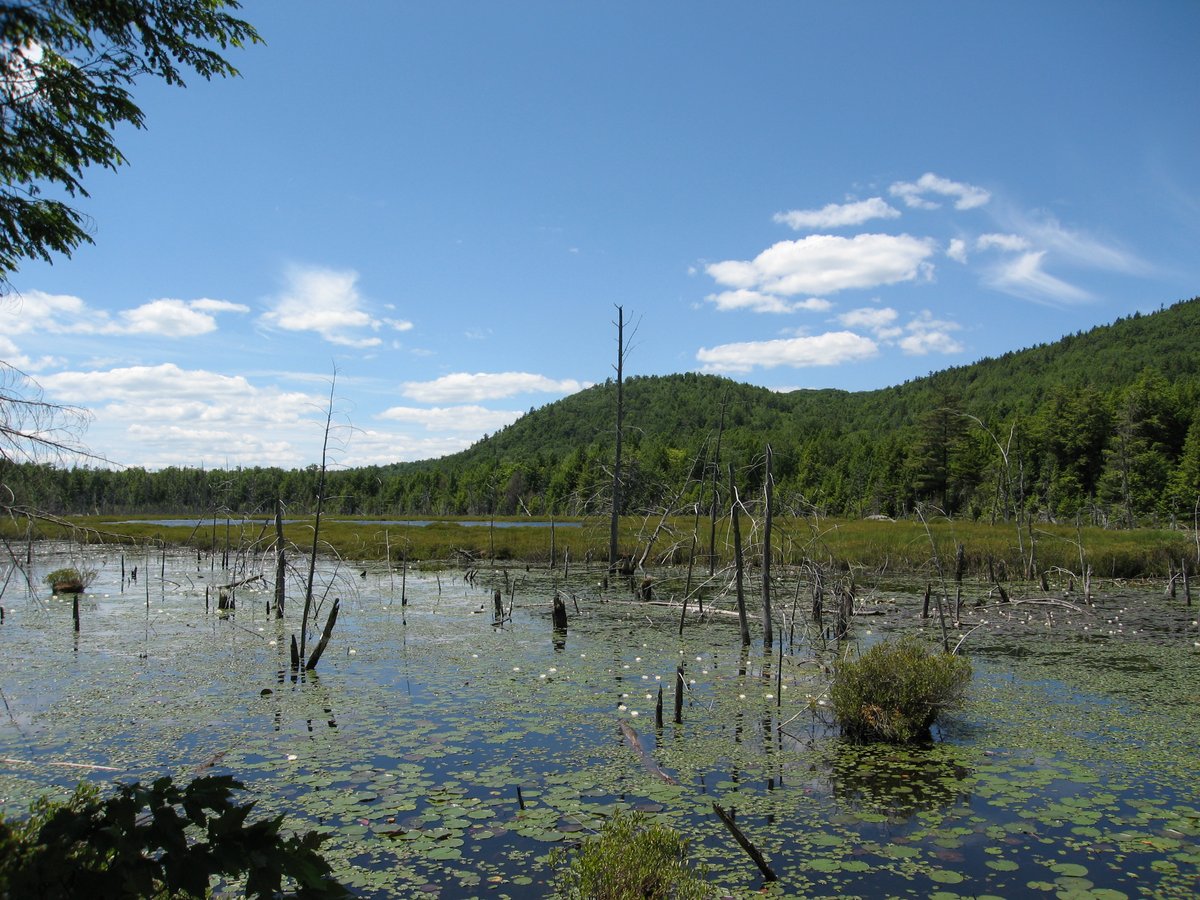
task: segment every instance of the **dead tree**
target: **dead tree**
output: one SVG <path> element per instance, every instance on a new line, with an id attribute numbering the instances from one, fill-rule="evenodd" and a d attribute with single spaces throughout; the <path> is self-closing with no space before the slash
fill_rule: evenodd
<path id="1" fill-rule="evenodd" d="M 744 565 L 741 536 L 739 508 L 740 502 L 736 490 L 733 465 L 729 463 L 729 487 L 731 502 L 731 519 L 734 542 L 736 595 L 742 646 L 748 646 L 751 642 L 745 603 L 744 586 Z"/>
<path id="2" fill-rule="evenodd" d="M 764 648 L 770 648 L 773 644 L 773 621 L 771 597 L 771 539 L 773 508 L 773 475 L 772 471 L 773 453 L 769 443 L 766 447 L 764 488 L 765 496 L 762 572 L 762 614 L 764 634 L 763 639 Z"/>

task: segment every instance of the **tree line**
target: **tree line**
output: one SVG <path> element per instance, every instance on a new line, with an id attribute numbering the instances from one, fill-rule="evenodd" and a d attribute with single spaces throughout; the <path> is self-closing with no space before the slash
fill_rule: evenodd
<path id="1" fill-rule="evenodd" d="M 925 509 L 949 516 L 993 520 L 1028 517 L 1127 527 L 1194 521 L 1200 496 L 1200 353 L 1200 300 L 1190 300 L 1035 348 L 937 373 L 883 390 L 853 393 L 835 390 L 776 392 L 715 376 L 692 374 L 626 379 L 622 513 L 632 515 L 655 511 L 702 512 L 726 489 L 720 473 L 733 464 L 742 494 L 762 490 L 762 454 L 768 442 L 774 449 L 774 482 L 780 513 L 903 517 Z M 334 515 L 593 516 L 611 510 L 615 387 L 607 382 L 543 407 L 461 453 L 436 460 L 328 472 L 325 510 Z M 173 513 L 250 515 L 268 512 L 279 497 L 293 514 L 308 513 L 318 501 L 318 469 L 168 467 L 157 471 L 6 463 L 1 481 L 28 503 L 53 512 L 85 514 Z"/>

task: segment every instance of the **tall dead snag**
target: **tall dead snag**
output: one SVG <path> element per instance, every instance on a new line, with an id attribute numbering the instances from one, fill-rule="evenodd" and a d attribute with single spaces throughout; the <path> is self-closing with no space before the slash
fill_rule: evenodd
<path id="1" fill-rule="evenodd" d="M 682 723 L 683 694 L 686 688 L 684 668 L 681 664 L 677 665 L 675 682 L 674 703 L 674 721 L 677 725 Z"/>
<path id="2" fill-rule="evenodd" d="M 764 648 L 770 648 L 773 644 L 773 621 L 771 597 L 771 541 L 773 506 L 773 453 L 769 443 L 766 447 L 765 468 L 765 504 L 763 540 L 762 577 L 762 613 L 764 634 L 763 641 Z"/>
<path id="3" fill-rule="evenodd" d="M 340 608 L 340 598 L 335 598 L 320 639 L 305 666 L 306 672 L 315 669 L 330 639 Z"/>
<path id="4" fill-rule="evenodd" d="M 275 549 L 275 564 L 274 605 L 276 619 L 283 619 L 284 615 L 285 596 L 286 554 L 284 544 L 284 539 L 282 513 L 283 506 L 281 500 L 277 498 L 275 504 L 275 512 L 274 523 L 276 540 Z"/>
<path id="5" fill-rule="evenodd" d="M 734 467 L 730 463 L 728 467 L 729 479 L 729 487 L 731 502 L 731 520 L 734 543 L 735 569 L 735 580 L 736 594 L 742 645 L 747 647 L 751 642 L 745 603 L 744 586 L 744 563 L 742 549 L 739 508 L 740 501 L 737 495 L 734 479 Z"/>
<path id="6" fill-rule="evenodd" d="M 308 624 L 313 611 L 315 571 L 325 490 L 328 448 L 331 431 L 336 375 L 336 370 L 331 383 L 323 440 L 321 459 L 318 477 L 317 498 L 312 542 L 306 586 L 299 647 L 299 659 L 304 659 L 305 655 Z"/>
<path id="7" fill-rule="evenodd" d="M 712 493 L 710 509 L 710 528 L 708 554 L 709 560 L 709 567 L 708 574 L 710 578 L 714 576 L 716 559 L 715 545 L 716 535 L 717 511 L 719 506 L 718 485 L 720 469 L 720 450 L 723 433 L 728 390 L 722 397 L 717 436 L 715 444 L 712 468 Z"/>
<path id="8" fill-rule="evenodd" d="M 618 305 L 617 310 L 618 347 L 616 369 L 616 380 L 617 398 L 615 418 L 615 449 L 612 492 L 612 507 L 610 521 L 609 552 L 609 573 L 616 572 L 618 553 L 618 526 L 621 503 L 622 484 L 621 479 L 623 427 L 623 377 L 624 335 L 623 307 Z"/>

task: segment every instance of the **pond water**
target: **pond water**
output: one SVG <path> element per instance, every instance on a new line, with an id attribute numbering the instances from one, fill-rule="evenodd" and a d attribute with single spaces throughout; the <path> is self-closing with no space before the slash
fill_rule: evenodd
<path id="1" fill-rule="evenodd" d="M 122 550 L 45 546 L 35 561 L 36 575 L 67 564 L 98 569 L 74 633 L 71 600 L 20 589 L 22 575 L 8 578 L 0 636 L 0 811 L 17 815 L 38 793 L 67 791 L 76 782 L 229 773 L 244 781 L 261 814 L 285 812 L 290 827 L 327 833 L 324 851 L 344 883 L 361 896 L 542 897 L 552 892 L 546 853 L 590 833 L 620 806 L 641 809 L 683 832 L 719 895 L 890 896 L 1194 896 L 1200 886 L 1200 809 L 1192 770 L 1200 745 L 1197 613 L 1155 589 L 1104 585 L 1093 608 L 1038 594 L 1031 603 L 994 604 L 981 585 L 963 611 L 964 649 L 976 668 L 969 704 L 922 748 L 858 747 L 843 742 L 829 726 L 824 700 L 832 654 L 804 639 L 812 629 L 781 627 L 783 658 L 740 649 L 735 617 L 689 618 L 680 638 L 679 609 L 633 602 L 630 593 L 601 588 L 602 571 L 478 573 L 470 584 L 455 572 L 320 567 L 326 607 L 339 596 L 342 613 L 319 671 L 296 680 L 286 670 L 290 636 L 298 627 L 302 591 L 291 583 L 286 623 L 267 617 L 268 584 L 238 587 L 234 615 L 215 613 L 215 586 L 241 578 L 187 552 L 124 553 L 124 569 L 139 566 L 139 581 L 121 580 Z M 941 632 L 920 617 L 922 599 L 914 584 L 860 585 L 852 638 L 862 646 L 897 631 Z M 712 812 L 714 802 L 731 811 L 781 879 L 769 885 Z M 621 733 L 623 721 L 677 785 L 650 774 Z M 569 595 L 567 634 L 552 631 L 549 600 L 557 588 Z M 675 672 L 682 664 L 686 684 L 681 725 L 671 721 Z M 658 572 L 658 598 L 682 595 L 682 573 Z M 499 627 L 492 622 L 492 590 L 499 587 L 512 617 Z M 655 703 L 662 686 L 666 724 L 656 728 Z"/>

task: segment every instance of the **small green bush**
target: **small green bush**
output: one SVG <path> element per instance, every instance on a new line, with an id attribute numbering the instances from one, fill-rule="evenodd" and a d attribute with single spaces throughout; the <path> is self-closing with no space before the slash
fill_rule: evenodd
<path id="1" fill-rule="evenodd" d="M 607 821 L 598 835 L 585 841 L 572 852 L 560 849 L 551 854 L 551 864 L 559 869 L 556 881 L 557 896 L 577 900 L 703 900 L 713 895 L 704 877 L 704 869 L 695 870 L 689 867 L 686 859 L 687 841 L 671 828 L 650 822 L 644 814 L 619 812 Z"/>
<path id="2" fill-rule="evenodd" d="M 65 593 L 82 593 L 91 583 L 95 579 L 97 572 L 90 570 L 81 570 L 74 567 L 65 567 L 50 572 L 42 580 L 54 590 L 60 590 Z"/>
<path id="3" fill-rule="evenodd" d="M 259 898 L 293 897 L 315 900 L 348 897 L 348 892 L 332 878 L 329 866 L 316 851 L 321 838 L 315 833 L 284 837 L 280 833 L 283 817 L 246 823 L 254 803 L 236 804 L 231 799 L 232 791 L 243 787 L 228 775 L 197 778 L 182 789 L 165 776 L 148 785 L 137 783 L 121 785 L 113 796 L 102 800 L 96 787 L 82 783 L 65 803 L 37 800 L 28 819 L 21 821 L 0 820 L 0 898 L 57 898 L 80 897 L 131 898 L 207 897 L 214 877 L 245 879 L 245 896 Z M 294 892 L 284 893 L 284 878 L 296 884 Z"/>
<path id="4" fill-rule="evenodd" d="M 971 664 L 961 656 L 930 651 L 914 637 L 905 637 L 898 640 L 888 640 L 873 646 L 857 659 L 845 658 L 837 665 L 831 690 L 831 699 L 835 716 L 845 735 L 855 740 L 906 743 L 926 737 L 930 727 L 942 713 L 960 707 L 972 675 Z"/>

